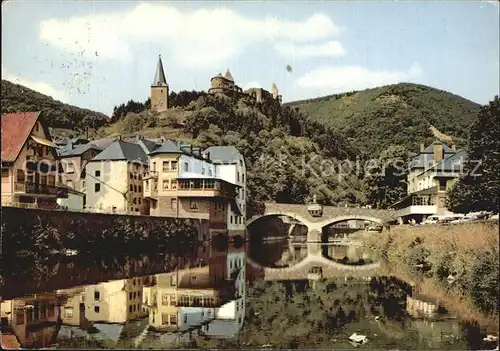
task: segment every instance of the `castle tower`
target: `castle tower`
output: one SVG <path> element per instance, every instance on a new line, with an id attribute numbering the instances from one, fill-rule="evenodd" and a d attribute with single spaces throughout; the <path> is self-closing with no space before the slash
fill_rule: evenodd
<path id="1" fill-rule="evenodd" d="M 272 93 L 273 99 L 277 101 L 281 104 L 282 102 L 282 97 L 279 93 L 277 85 L 274 83 L 273 82 L 271 91 Z"/>
<path id="2" fill-rule="evenodd" d="M 274 84 L 273 82 L 271 91 L 272 93 L 273 99 L 275 99 L 276 100 L 278 96 L 279 92 L 277 87 L 275 83 Z"/>
<path id="3" fill-rule="evenodd" d="M 229 69 L 227 69 L 225 76 L 226 79 L 232 82 L 234 82 L 234 79 Z"/>
<path id="4" fill-rule="evenodd" d="M 161 58 L 161 55 L 159 55 L 156 72 L 155 73 L 154 80 L 151 86 L 151 110 L 158 112 L 166 111 L 168 108 L 168 102 L 169 88 L 165 76 Z"/>

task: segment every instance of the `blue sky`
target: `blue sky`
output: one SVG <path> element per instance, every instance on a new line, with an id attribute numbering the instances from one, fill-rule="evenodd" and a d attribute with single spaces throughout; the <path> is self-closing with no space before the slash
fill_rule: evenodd
<path id="1" fill-rule="evenodd" d="M 489 102 L 499 90 L 499 3 L 479 1 L 471 2 L 427 2 L 421 1 L 373 2 L 180 2 L 70 1 L 66 2 L 24 1 L 2 2 L 2 77 L 75 105 L 111 114 L 113 106 L 129 100 L 144 101 L 148 98 L 158 55 L 162 55 L 167 80 L 172 90 L 208 90 L 210 77 L 229 68 L 237 84 L 244 88 L 259 86 L 269 90 L 273 81 L 277 84 L 284 101 L 289 101 L 407 81 L 424 84 L 446 90 L 483 104 Z M 286 70 L 287 64 L 292 67 L 291 73 Z"/>

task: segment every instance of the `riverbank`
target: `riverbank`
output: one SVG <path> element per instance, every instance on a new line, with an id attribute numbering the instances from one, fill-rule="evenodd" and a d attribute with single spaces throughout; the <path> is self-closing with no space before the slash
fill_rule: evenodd
<path id="1" fill-rule="evenodd" d="M 416 292 L 427 295 L 439 301 L 453 313 L 463 319 L 475 320 L 482 326 L 498 333 L 499 313 L 498 307 L 499 285 L 499 222 L 482 222 L 448 226 L 393 227 L 390 231 L 366 239 L 365 244 L 378 252 L 386 262 L 391 274 L 410 282 L 415 286 Z"/>

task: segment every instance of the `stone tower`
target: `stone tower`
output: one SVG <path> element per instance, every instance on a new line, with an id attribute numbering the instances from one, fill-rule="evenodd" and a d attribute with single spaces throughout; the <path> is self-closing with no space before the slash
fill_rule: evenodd
<path id="1" fill-rule="evenodd" d="M 274 82 L 272 85 L 272 90 L 271 88 L 272 95 L 275 100 L 277 99 L 279 93 L 278 90 L 277 86 Z"/>
<path id="2" fill-rule="evenodd" d="M 154 80 L 151 86 L 151 110 L 158 112 L 166 111 L 168 108 L 168 102 L 169 88 L 165 76 L 161 58 L 161 55 L 159 55 L 156 72 L 155 73 Z"/>

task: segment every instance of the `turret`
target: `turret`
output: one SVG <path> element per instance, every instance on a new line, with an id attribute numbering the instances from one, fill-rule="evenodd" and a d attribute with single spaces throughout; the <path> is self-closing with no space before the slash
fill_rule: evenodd
<path id="1" fill-rule="evenodd" d="M 166 81 L 162 62 L 160 54 L 159 56 L 157 66 L 155 74 L 151 88 L 151 110 L 158 112 L 166 111 L 168 108 L 168 103 L 169 87 Z"/>

